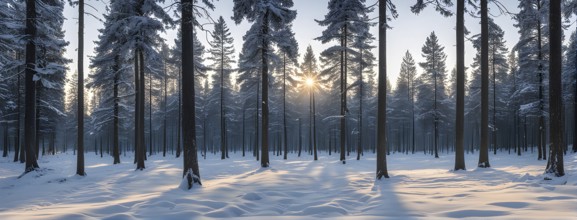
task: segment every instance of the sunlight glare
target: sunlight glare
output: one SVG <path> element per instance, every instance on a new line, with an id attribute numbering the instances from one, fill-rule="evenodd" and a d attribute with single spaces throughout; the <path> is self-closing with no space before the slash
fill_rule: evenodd
<path id="1" fill-rule="evenodd" d="M 313 86 L 315 82 L 314 83 L 314 79 L 310 78 L 307 78 L 306 81 L 306 85 L 310 87 L 312 87 Z"/>

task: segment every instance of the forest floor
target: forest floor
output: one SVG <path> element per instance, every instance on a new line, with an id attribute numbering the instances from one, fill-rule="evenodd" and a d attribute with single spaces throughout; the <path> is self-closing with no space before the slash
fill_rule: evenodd
<path id="1" fill-rule="evenodd" d="M 577 216 L 577 154 L 568 154 L 565 158 L 566 176 L 547 181 L 543 173 L 547 161 L 538 161 L 536 155 L 528 154 L 521 156 L 500 152 L 496 155 L 490 154 L 491 168 L 476 168 L 478 154 L 466 154 L 466 163 L 468 170 L 455 172 L 450 170 L 454 165 L 454 154 L 446 154 L 437 159 L 421 153 L 415 155 L 393 154 L 387 156 L 390 179 L 375 181 L 375 156 L 370 152 L 358 162 L 353 154 L 344 165 L 338 161 L 338 155 L 329 156 L 323 153 L 316 162 L 309 155 L 298 158 L 292 153 L 286 161 L 271 154 L 271 168 L 262 169 L 254 158 L 232 153 L 229 159 L 223 160 L 217 155 L 211 155 L 206 159 L 199 159 L 203 186 L 187 191 L 181 189 L 182 159 L 171 156 L 152 155 L 147 159 L 145 171 L 136 171 L 131 157 L 121 157 L 122 163 L 113 166 L 111 156 L 102 158 L 91 153 L 86 153 L 86 177 L 75 176 L 76 157 L 70 153 L 40 157 L 39 162 L 42 172 L 32 172 L 17 180 L 24 169 L 24 164 L 10 162 L 9 158 L 0 158 L 0 219 L 210 219 L 215 218 L 274 219 L 428 219 L 432 218 L 573 219 Z"/>

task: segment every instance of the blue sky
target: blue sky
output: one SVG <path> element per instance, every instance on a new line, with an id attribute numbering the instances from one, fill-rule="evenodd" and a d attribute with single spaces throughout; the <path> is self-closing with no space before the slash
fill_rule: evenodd
<path id="1" fill-rule="evenodd" d="M 422 61 L 421 48 L 429 34 L 434 30 L 437 35 L 441 45 L 445 46 L 445 52 L 447 56 L 447 72 L 451 71 L 455 63 L 455 17 L 443 17 L 435 11 L 433 7 L 429 7 L 416 16 L 410 11 L 410 7 L 415 1 L 405 0 L 403 1 L 393 1 L 397 6 L 399 17 L 389 23 L 393 28 L 387 32 L 387 65 L 388 77 L 394 85 L 400 69 L 401 60 L 407 50 L 411 52 L 417 63 Z M 328 10 L 326 0 L 294 0 L 294 8 L 297 12 L 297 17 L 293 25 L 295 36 L 299 44 L 299 52 L 302 57 L 307 46 L 311 45 L 318 58 L 321 51 L 335 43 L 324 44 L 313 39 L 319 36 L 324 29 L 314 21 L 323 19 Z M 223 17 L 226 21 L 234 38 L 237 57 L 242 45 L 242 37 L 251 26 L 245 20 L 237 26 L 231 18 L 232 14 L 232 0 L 222 0 L 215 2 L 216 9 L 211 13 L 213 18 Z M 70 42 L 66 55 L 74 61 L 70 66 L 70 72 L 76 71 L 77 25 L 77 9 L 66 5 L 64 15 L 67 19 L 65 22 L 66 40 Z M 513 26 L 514 22 L 509 15 L 501 15 L 497 10 L 494 4 L 490 3 L 489 7 L 497 24 L 505 31 L 505 39 L 510 50 L 518 38 L 517 29 Z M 98 35 L 98 29 L 102 27 L 102 23 L 88 14 L 86 18 L 85 42 L 86 57 L 93 55 L 94 42 Z M 86 1 L 93 7 L 86 7 L 86 11 L 101 18 L 104 11 L 104 3 L 100 1 Z M 479 19 L 466 15 L 466 26 L 472 35 L 480 32 Z M 472 63 L 475 52 L 470 42 L 466 42 L 466 67 Z M 176 30 L 168 30 L 163 34 L 168 44 L 172 45 Z M 517 12 L 517 1 L 502 1 L 510 12 Z M 199 33 L 199 38 L 205 44 L 208 37 L 203 33 Z M 375 10 L 369 17 L 377 19 L 379 10 Z M 89 62 L 85 61 L 85 73 L 89 73 Z M 377 28 L 373 27 L 370 31 L 377 37 L 378 35 Z M 367 0 L 366 5 L 373 5 L 377 0 Z M 169 5 L 173 2 L 169 0 L 165 4 Z M 173 16 L 174 7 L 169 13 Z M 213 29 L 209 24 L 206 29 Z M 418 74 L 422 72 L 418 66 Z M 373 53 L 377 54 L 376 48 Z"/>

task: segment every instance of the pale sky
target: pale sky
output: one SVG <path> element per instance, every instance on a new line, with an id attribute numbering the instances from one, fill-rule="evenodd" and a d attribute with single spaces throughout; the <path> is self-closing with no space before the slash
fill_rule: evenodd
<path id="1" fill-rule="evenodd" d="M 422 62 L 421 49 L 427 37 L 433 30 L 437 34 L 440 44 L 444 46 L 447 57 L 447 75 L 453 68 L 456 60 L 455 35 L 456 17 L 443 17 L 430 6 L 418 15 L 412 13 L 409 8 L 415 1 L 410 0 L 394 1 L 400 16 L 389 23 L 393 28 L 387 32 L 387 68 L 388 76 L 393 86 L 397 78 L 402 58 L 407 50 L 411 52 L 416 62 Z M 293 24 L 293 30 L 299 46 L 299 52 L 302 58 L 306 48 L 310 43 L 318 59 L 320 52 L 326 48 L 335 44 L 337 42 L 324 44 L 313 39 L 320 36 L 324 28 L 318 25 L 314 19 L 319 20 L 323 19 L 328 10 L 326 0 L 295 0 L 293 9 L 297 10 L 297 17 Z M 236 59 L 242 47 L 242 38 L 251 25 L 245 21 L 237 26 L 231 18 L 233 2 L 229 0 L 221 0 L 215 2 L 216 9 L 210 14 L 215 19 L 221 16 L 225 19 L 234 39 Z M 66 32 L 65 39 L 70 42 L 65 55 L 74 61 L 70 66 L 70 72 L 76 71 L 77 25 L 77 9 L 66 5 L 64 15 L 67 19 L 63 25 Z M 98 29 L 103 27 L 103 23 L 89 15 L 85 15 L 85 36 L 85 73 L 90 73 L 88 67 L 90 63 L 87 57 L 93 55 L 94 42 L 98 36 Z M 489 2 L 489 8 L 494 16 L 495 21 L 505 32 L 505 39 L 510 50 L 519 37 L 517 28 L 512 25 L 516 22 L 508 15 L 501 15 L 493 4 Z M 101 1 L 88 0 L 87 3 L 93 7 L 85 7 L 86 12 L 97 16 L 102 19 L 105 12 L 104 7 L 105 3 Z M 474 18 L 466 14 L 466 27 L 471 32 L 470 36 L 480 32 L 479 18 Z M 466 42 L 465 66 L 471 66 L 475 51 L 470 42 Z M 173 44 L 176 32 L 175 30 L 168 30 L 163 35 L 169 46 Z M 502 1 L 510 12 L 517 12 L 518 1 L 509 1 Z M 198 33 L 200 40 L 206 44 L 209 37 L 204 33 Z M 379 10 L 375 9 L 369 17 L 377 19 Z M 374 26 L 371 31 L 375 37 L 379 37 L 377 30 Z M 372 5 L 378 0 L 367 0 L 366 5 Z M 175 8 L 171 8 L 169 14 L 173 16 Z M 174 0 L 167 0 L 166 5 L 172 4 Z M 212 26 L 208 25 L 204 28 L 211 30 Z M 418 75 L 423 71 L 418 66 Z M 377 55 L 377 48 L 373 53 Z"/>

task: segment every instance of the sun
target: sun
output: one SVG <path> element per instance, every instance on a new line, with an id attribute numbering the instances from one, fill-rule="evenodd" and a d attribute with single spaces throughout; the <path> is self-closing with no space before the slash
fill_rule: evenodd
<path id="1" fill-rule="evenodd" d="M 312 87 L 313 86 L 315 82 L 314 79 L 310 78 L 307 78 L 306 81 L 306 85 L 310 87 Z"/>

